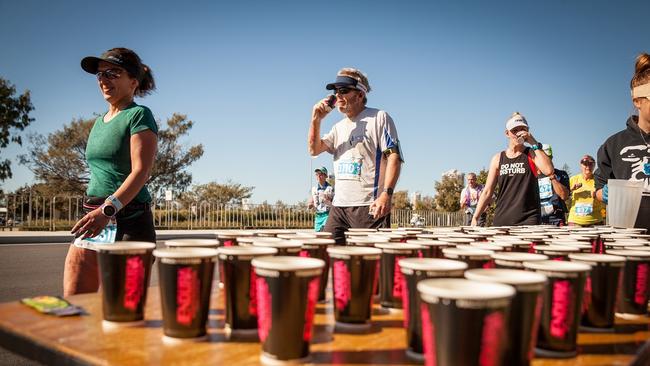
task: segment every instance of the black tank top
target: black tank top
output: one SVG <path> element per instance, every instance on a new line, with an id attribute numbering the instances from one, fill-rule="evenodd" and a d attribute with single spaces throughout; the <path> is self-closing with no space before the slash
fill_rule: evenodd
<path id="1" fill-rule="evenodd" d="M 499 226 L 528 225 L 535 225 L 540 223 L 541 216 L 538 180 L 531 164 L 528 158 L 529 148 L 526 148 L 523 153 L 513 159 L 508 158 L 505 151 L 501 152 L 499 162 L 499 173 L 497 181 L 498 190 L 497 194 L 495 216 L 492 225 Z"/>

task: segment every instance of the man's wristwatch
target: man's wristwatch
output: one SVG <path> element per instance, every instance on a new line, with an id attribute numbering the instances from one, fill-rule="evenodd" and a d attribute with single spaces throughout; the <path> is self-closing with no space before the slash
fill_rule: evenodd
<path id="1" fill-rule="evenodd" d="M 390 196 L 392 196 L 394 192 L 394 189 L 390 187 L 383 189 L 383 192 L 387 193 Z"/>
<path id="2" fill-rule="evenodd" d="M 542 150 L 543 146 L 542 143 L 538 142 L 536 144 L 532 144 L 531 147 L 532 150 Z"/>
<path id="3" fill-rule="evenodd" d="M 101 211 L 103 215 L 109 218 L 114 218 L 117 212 L 117 209 L 112 205 L 104 203 L 104 204 L 100 206 Z"/>

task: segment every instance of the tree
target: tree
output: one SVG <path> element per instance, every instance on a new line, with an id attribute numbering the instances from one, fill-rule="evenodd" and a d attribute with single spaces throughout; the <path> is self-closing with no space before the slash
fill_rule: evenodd
<path id="1" fill-rule="evenodd" d="M 494 217 L 495 207 L 496 209 L 495 201 L 493 200 L 486 210 L 486 225 L 491 225 Z M 485 185 L 487 180 L 488 172 L 484 167 L 477 175 L 477 184 Z M 498 191 L 498 187 L 495 187 L 494 198 Z"/>
<path id="2" fill-rule="evenodd" d="M 36 179 L 44 183 L 58 194 L 82 195 L 85 191 L 90 177 L 89 169 L 85 157 L 86 144 L 95 119 L 75 119 L 61 129 L 50 134 L 46 137 L 39 134 L 33 134 L 29 136 L 29 152 L 20 156 L 20 162 L 28 167 L 34 174 Z M 152 192 L 157 192 L 165 187 L 179 191 L 185 191 L 191 182 L 192 176 L 186 169 L 203 155 L 203 145 L 196 145 L 186 149 L 181 146 L 178 141 L 181 137 L 187 134 L 193 125 L 193 121 L 188 121 L 184 115 L 174 114 L 167 122 L 167 128 L 158 130 L 158 150 L 149 182 Z"/>
<path id="3" fill-rule="evenodd" d="M 564 163 L 561 169 L 562 170 L 566 172 L 569 176 L 570 178 L 573 175 L 570 166 L 566 163 Z"/>
<path id="4" fill-rule="evenodd" d="M 441 211 L 454 212 L 460 210 L 460 205 L 459 200 L 463 185 L 462 179 L 456 175 L 448 174 L 443 176 L 440 182 L 437 181 L 433 184 L 436 190 L 435 201 L 436 205 Z"/>
<path id="5" fill-rule="evenodd" d="M 20 155 L 20 163 L 27 165 L 34 174 L 37 180 L 43 182 L 58 194 L 83 195 L 90 177 L 88 166 L 85 157 L 86 144 L 95 119 L 74 119 L 68 125 L 64 125 L 62 129 L 49 134 L 47 138 L 39 134 L 32 134 L 28 136 L 30 146 L 28 154 Z"/>
<path id="6" fill-rule="evenodd" d="M 22 146 L 22 141 L 21 136 L 16 134 L 16 130 L 21 131 L 25 129 L 34 119 L 29 117 L 29 113 L 34 109 L 31 101 L 29 89 L 19 96 L 14 96 L 16 89 L 10 82 L 0 77 L 0 151 L 8 146 L 12 142 Z M 0 162 L 0 182 L 12 177 L 11 162 L 8 158 Z"/>
<path id="7" fill-rule="evenodd" d="M 407 189 L 402 191 L 398 191 L 394 192 L 392 199 L 392 207 L 396 209 L 411 209 L 411 204 L 409 201 L 408 197 L 408 193 Z"/>
<path id="8" fill-rule="evenodd" d="M 243 199 L 250 198 L 255 187 L 248 187 L 228 180 L 226 183 L 222 184 L 215 182 L 193 186 L 191 190 L 182 194 L 180 199 L 185 205 L 189 205 L 192 202 L 206 201 L 215 204 L 221 204 L 240 205 Z"/>
<path id="9" fill-rule="evenodd" d="M 172 189 L 179 192 L 183 192 L 188 188 L 192 181 L 192 175 L 187 170 L 190 165 L 202 157 L 204 150 L 202 144 L 192 146 L 186 149 L 179 144 L 179 140 L 182 136 L 186 135 L 193 126 L 194 122 L 187 119 L 186 115 L 175 113 L 167 121 L 167 129 L 161 129 L 158 133 L 158 151 L 150 180 L 148 183 L 153 193 L 157 193 L 164 189 Z"/>
<path id="10" fill-rule="evenodd" d="M 432 211 L 436 209 L 436 206 L 434 197 L 428 196 L 422 196 L 420 199 L 416 200 L 414 209 L 419 210 Z"/>

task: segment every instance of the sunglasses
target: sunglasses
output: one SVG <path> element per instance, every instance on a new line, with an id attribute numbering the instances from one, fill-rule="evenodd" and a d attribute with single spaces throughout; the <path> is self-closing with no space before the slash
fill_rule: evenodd
<path id="1" fill-rule="evenodd" d="M 342 88 L 338 88 L 335 90 L 335 94 L 340 94 L 342 95 L 347 94 L 352 91 L 357 89 L 343 87 Z"/>
<path id="2" fill-rule="evenodd" d="M 579 162 L 583 165 L 587 166 L 591 166 L 595 165 L 595 162 L 588 160 L 582 160 Z"/>
<path id="3" fill-rule="evenodd" d="M 122 74 L 122 71 L 117 69 L 108 69 L 104 71 L 99 71 L 95 74 L 98 80 L 103 77 L 109 80 L 112 80 L 120 78 Z"/>

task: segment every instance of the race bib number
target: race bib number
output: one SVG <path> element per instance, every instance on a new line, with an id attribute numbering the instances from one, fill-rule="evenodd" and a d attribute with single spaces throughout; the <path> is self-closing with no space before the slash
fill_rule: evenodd
<path id="1" fill-rule="evenodd" d="M 117 228 L 116 224 L 108 223 L 104 228 L 97 236 L 90 238 L 86 238 L 82 240 L 81 238 L 75 238 L 74 245 L 81 248 L 92 249 L 98 245 L 102 245 L 111 244 L 115 242 Z"/>
<path id="2" fill-rule="evenodd" d="M 361 160 L 346 160 L 337 162 L 337 170 L 336 179 L 341 180 L 360 180 L 362 168 L 362 164 Z"/>
<path id="3" fill-rule="evenodd" d="M 576 203 L 575 210 L 576 215 L 579 216 L 590 216 L 593 212 L 593 207 L 592 203 Z"/>
<path id="4" fill-rule="evenodd" d="M 542 216 L 548 216 L 554 212 L 554 208 L 553 204 L 549 201 L 545 201 L 547 202 L 541 202 L 541 210 Z"/>
<path id="5" fill-rule="evenodd" d="M 542 200 L 547 199 L 552 197 L 553 194 L 552 185 L 550 178 L 546 177 L 538 179 L 540 198 Z"/>

